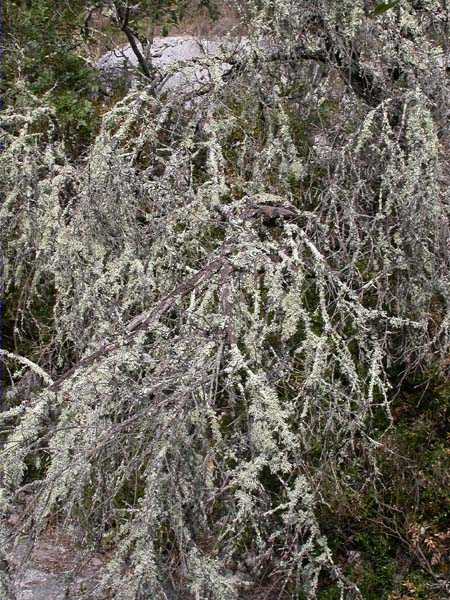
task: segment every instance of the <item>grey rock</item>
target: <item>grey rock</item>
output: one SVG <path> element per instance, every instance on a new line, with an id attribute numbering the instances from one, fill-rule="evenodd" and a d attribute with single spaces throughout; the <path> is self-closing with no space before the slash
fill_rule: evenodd
<path id="1" fill-rule="evenodd" d="M 71 546 L 51 537 L 48 537 L 35 545 L 31 552 L 27 542 L 20 543 L 8 552 L 8 569 L 11 581 L 14 600 L 75 600 L 81 591 L 85 592 L 94 587 L 98 580 L 99 573 L 103 565 L 103 561 L 96 555 L 84 556 Z"/>
<path id="2" fill-rule="evenodd" d="M 66 586 L 62 576 L 49 573 L 33 568 L 29 568 L 24 571 L 21 577 L 15 581 L 16 595 L 16 600 L 67 600 L 66 593 Z"/>
<path id="3" fill-rule="evenodd" d="M 212 76 L 211 67 L 218 70 L 220 74 L 224 73 L 232 66 L 227 61 L 243 52 L 248 46 L 248 39 L 201 40 L 194 37 L 172 36 L 154 38 L 149 54 L 151 69 L 154 70 L 159 93 L 182 88 L 188 91 L 198 88 L 210 81 Z M 129 84 L 138 76 L 138 60 L 129 44 L 106 53 L 95 65 L 100 72 L 106 91 L 111 92 L 117 83 L 122 82 Z M 139 45 L 141 52 L 145 54 L 143 48 Z"/>

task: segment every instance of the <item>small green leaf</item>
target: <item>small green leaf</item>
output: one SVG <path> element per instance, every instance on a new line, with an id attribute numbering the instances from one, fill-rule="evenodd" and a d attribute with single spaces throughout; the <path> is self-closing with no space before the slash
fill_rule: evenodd
<path id="1" fill-rule="evenodd" d="M 390 2 L 385 2 L 378 4 L 375 8 L 372 13 L 372 16 L 378 16 L 393 8 L 397 5 L 399 4 L 400 0 L 394 0 Z"/>

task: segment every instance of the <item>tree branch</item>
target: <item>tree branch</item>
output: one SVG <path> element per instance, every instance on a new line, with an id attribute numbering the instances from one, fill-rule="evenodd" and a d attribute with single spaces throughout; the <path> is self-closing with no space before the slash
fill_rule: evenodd
<path id="1" fill-rule="evenodd" d="M 121 29 L 125 33 L 131 48 L 137 59 L 140 67 L 145 76 L 150 79 L 152 78 L 152 74 L 149 68 L 148 63 L 145 59 L 139 47 L 138 42 L 141 43 L 136 33 L 131 28 L 129 25 L 130 12 L 128 2 L 126 7 L 121 6 L 120 2 L 115 1 L 114 5 L 117 17 L 117 21 Z"/>
<path id="2" fill-rule="evenodd" d="M 27 366 L 40 377 L 44 380 L 46 384 L 50 385 L 50 386 L 54 384 L 52 378 L 38 365 L 32 361 L 25 357 L 0 349 L 0 356 L 5 356 L 10 359 L 15 360 Z"/>

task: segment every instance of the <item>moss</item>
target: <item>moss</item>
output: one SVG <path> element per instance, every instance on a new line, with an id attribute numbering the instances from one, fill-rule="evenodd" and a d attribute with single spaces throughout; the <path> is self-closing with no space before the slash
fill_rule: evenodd
<path id="1" fill-rule="evenodd" d="M 26 469 L 24 479 L 24 484 L 42 480 L 44 480 L 50 460 L 49 454 L 45 447 L 45 444 L 41 444 L 41 448 L 31 456 L 27 457 L 25 461 Z"/>
<path id="2" fill-rule="evenodd" d="M 319 590 L 317 596 L 317 600 L 341 600 L 341 589 L 336 585 L 331 585 L 325 589 Z"/>

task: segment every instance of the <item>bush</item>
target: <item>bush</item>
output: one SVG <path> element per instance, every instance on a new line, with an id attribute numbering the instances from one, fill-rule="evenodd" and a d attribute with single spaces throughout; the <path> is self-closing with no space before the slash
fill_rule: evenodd
<path id="1" fill-rule="evenodd" d="M 274 593 L 281 598 L 381 598 L 425 574 L 445 590 L 436 557 L 443 542 L 441 497 L 435 485 L 442 480 L 443 440 L 437 421 L 443 410 L 449 315 L 448 201 L 445 188 L 442 98 L 449 92 L 444 68 L 438 59 L 440 10 L 436 2 L 419 9 L 404 1 L 382 12 L 361 2 L 307 2 L 307 7 L 288 1 L 244 4 L 252 51 L 222 75 L 213 66 L 207 94 L 158 96 L 139 84 L 106 112 L 83 160 L 73 159 L 60 128 L 62 108 L 24 91 L 19 105 L 3 114 L 5 149 L 0 158 L 3 203 L 0 214 L 7 294 L 17 303 L 13 310 L 37 321 L 26 337 L 34 358 L 19 355 L 15 346 L 5 356 L 14 383 L 26 368 L 35 372 L 43 383 L 20 402 L 11 385 L 10 408 L 1 415 L 10 429 L 2 454 L 2 512 L 16 507 L 31 468 L 34 501 L 23 522 L 23 530 L 38 535 L 51 520 L 79 526 L 80 542 L 110 553 L 94 595 L 109 594 L 123 600 L 172 597 L 226 599 Z M 434 373 L 421 413 L 415 415 L 408 389 Z M 395 581 L 400 546 L 415 562 L 403 584 Z M 428 435 L 434 444 L 419 460 L 412 455 Z M 44 292 L 53 318 L 37 310 L 36 300 Z M 419 504 L 411 507 L 407 490 L 422 485 Z M 360 564 L 348 560 L 350 550 L 361 554 Z M 411 44 L 410 36 L 422 47 L 420 60 Z M 408 517 L 395 530 L 398 510 Z M 398 453 L 410 471 L 398 469 Z M 19 532 L 3 531 L 8 540 Z"/>

